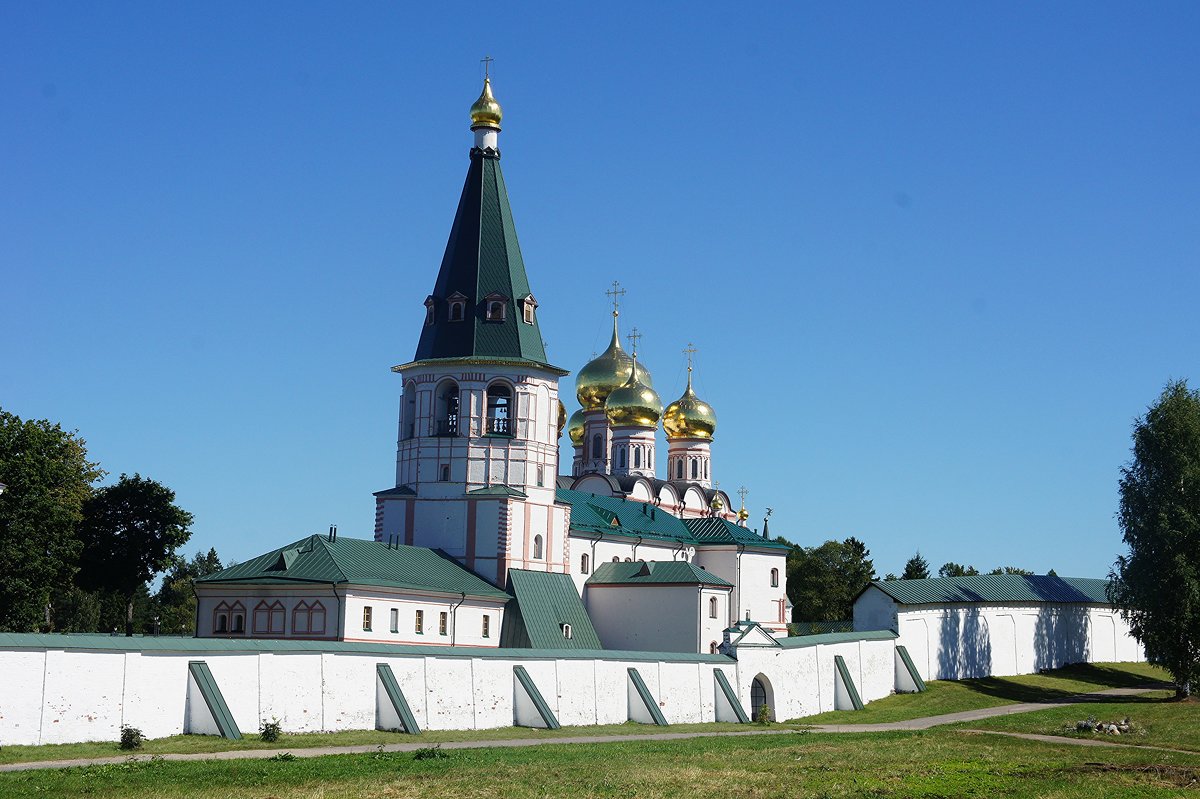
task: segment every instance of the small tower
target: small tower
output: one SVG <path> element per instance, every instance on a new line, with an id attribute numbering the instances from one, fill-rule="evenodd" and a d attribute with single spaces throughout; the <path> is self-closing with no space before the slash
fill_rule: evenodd
<path id="1" fill-rule="evenodd" d="M 669 405 L 663 415 L 663 425 L 668 441 L 668 480 L 695 482 L 707 489 L 712 487 L 711 468 L 711 445 L 716 425 L 716 415 L 711 406 L 699 398 L 693 390 L 692 379 L 693 366 L 692 357 L 696 351 L 690 344 L 684 352 L 688 358 L 688 372 L 686 389 L 681 397 Z"/>
<path id="2" fill-rule="evenodd" d="M 661 400 L 652 387 L 640 381 L 635 351 L 633 357 L 634 366 L 626 383 L 610 393 L 605 403 L 605 412 L 612 434 L 610 473 L 616 476 L 640 476 L 653 478 L 655 474 L 655 445 L 657 428 L 662 414 Z"/>
<path id="3" fill-rule="evenodd" d="M 651 387 L 650 374 L 632 359 L 621 347 L 618 330 L 619 298 L 626 293 L 615 280 L 612 289 L 606 292 L 612 299 L 612 337 L 606 350 L 583 367 L 576 377 L 576 396 L 582 408 L 583 429 L 581 443 L 575 443 L 576 453 L 574 476 L 589 473 L 612 474 L 612 431 L 605 410 L 605 403 L 610 394 L 624 385 L 635 372 L 641 384 Z"/>

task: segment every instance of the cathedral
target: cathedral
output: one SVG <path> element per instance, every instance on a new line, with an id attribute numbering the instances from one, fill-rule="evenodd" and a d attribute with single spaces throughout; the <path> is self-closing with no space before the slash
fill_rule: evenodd
<path id="1" fill-rule="evenodd" d="M 421 320 L 414 358 L 391 369 L 402 379 L 394 486 L 376 493 L 374 541 L 315 535 L 199 581 L 198 635 L 322 638 L 418 644 L 715 652 L 731 632 L 785 636 L 790 610 L 785 590 L 786 547 L 748 528 L 744 505 L 737 511 L 713 477 L 714 409 L 693 391 L 690 345 L 687 385 L 665 408 L 646 364 L 620 344 L 618 284 L 613 285 L 612 338 L 606 350 L 579 369 L 574 386 L 579 408 L 568 419 L 559 384 L 571 372 L 547 361 L 535 297 L 523 262 L 500 162 L 501 108 L 486 77 L 481 95 L 470 109 L 472 141 L 467 175 L 432 291 L 413 320 Z M 656 473 L 660 426 L 666 438 L 666 475 Z M 564 427 L 574 450 L 568 463 L 559 450 Z M 313 623 L 314 603 L 320 603 L 320 629 Z"/>

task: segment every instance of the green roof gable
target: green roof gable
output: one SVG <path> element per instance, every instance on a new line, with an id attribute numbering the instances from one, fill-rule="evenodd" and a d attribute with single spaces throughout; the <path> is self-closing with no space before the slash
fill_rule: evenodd
<path id="1" fill-rule="evenodd" d="M 911 580 L 873 581 L 868 587 L 876 587 L 900 604 L 1035 602 L 1060 603 L 1110 604 L 1106 592 L 1108 581 L 1104 579 L 1086 578 L 1066 578 L 1050 575 L 1007 575 L 979 575 Z"/>
<path id="2" fill-rule="evenodd" d="M 703 544 L 731 544 L 789 550 L 791 546 L 761 536 L 749 529 L 722 518 L 709 517 L 683 519 L 682 522 L 697 541 Z"/>
<path id="3" fill-rule="evenodd" d="M 524 322 L 523 301 L 532 296 L 516 233 L 497 151 L 473 148 L 470 155 L 470 165 L 437 279 L 427 303 L 432 307 L 432 322 L 423 326 L 414 361 L 471 358 L 513 360 L 548 365 L 542 338 L 535 311 L 532 324 Z M 503 321 L 489 321 L 486 317 L 486 298 L 502 299 L 507 309 Z M 465 305 L 462 321 L 450 321 L 450 298 L 461 298 Z"/>
<path id="4" fill-rule="evenodd" d="M 696 565 L 685 561 L 640 561 L 636 562 L 605 562 L 598 565 L 587 581 L 587 585 L 623 585 L 656 584 L 704 585 L 732 588 L 732 584 Z"/>
<path id="5" fill-rule="evenodd" d="M 370 585 L 482 597 L 508 598 L 508 594 L 496 588 L 435 550 L 401 545 L 390 547 L 381 542 L 342 537 L 332 541 L 325 536 L 314 535 L 197 580 L 202 584 L 323 583 Z"/>
<path id="6" fill-rule="evenodd" d="M 508 572 L 508 585 L 514 598 L 505 610 L 500 647 L 551 649 L 603 649 L 571 577 L 566 574 L 562 574 L 513 569 Z M 564 638 L 563 624 L 571 625 L 572 638 Z"/>

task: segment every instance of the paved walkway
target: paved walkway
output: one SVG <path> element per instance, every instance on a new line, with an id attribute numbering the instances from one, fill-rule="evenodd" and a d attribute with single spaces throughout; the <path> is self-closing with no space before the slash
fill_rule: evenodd
<path id="1" fill-rule="evenodd" d="M 173 761 L 268 759 L 287 752 L 300 759 L 330 755 L 387 752 L 410 752 L 431 746 L 430 741 L 379 745 L 366 745 L 280 749 L 233 750 L 205 753 L 142 755 L 0 764 L 0 772 L 146 761 L 156 758 Z M 1050 707 L 1145 693 L 1155 687 L 1117 688 L 1094 693 L 1077 695 L 1058 701 L 1013 704 L 895 722 L 872 724 L 811 725 L 809 731 L 843 733 L 920 730 L 940 725 L 1040 710 Z M 554 744 L 588 744 L 643 740 L 664 741 L 711 737 L 730 737 L 760 735 L 792 735 L 804 730 L 767 728 L 742 731 L 630 734 L 443 742 L 439 744 L 445 750 L 520 747 Z M 1099 740 L 977 730 L 963 730 L 970 733 L 1003 735 L 1058 744 L 1156 749 L 1174 752 L 1197 753 L 1159 747 L 1141 746 Z"/>

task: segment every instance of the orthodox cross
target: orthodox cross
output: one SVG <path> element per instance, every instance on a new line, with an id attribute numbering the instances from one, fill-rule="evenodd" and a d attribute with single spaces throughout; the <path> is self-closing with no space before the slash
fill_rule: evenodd
<path id="1" fill-rule="evenodd" d="M 745 505 L 745 498 L 749 491 L 744 485 L 739 488 L 737 492 L 741 499 L 741 505 L 744 509 Z"/>
<path id="2" fill-rule="evenodd" d="M 638 345 L 642 336 L 642 335 L 635 326 L 627 336 L 627 338 L 630 342 L 632 352 L 636 354 Z"/>
<path id="3" fill-rule="evenodd" d="M 689 342 L 686 348 L 682 352 L 687 357 L 688 367 L 689 374 L 693 369 L 693 356 L 698 350 L 694 347 L 693 343 Z"/>
<path id="4" fill-rule="evenodd" d="M 627 293 L 626 290 L 622 289 L 618 281 L 613 281 L 612 285 L 612 289 L 605 291 L 606 295 L 611 297 L 614 310 L 613 312 L 614 316 L 618 315 L 620 298 Z"/>
<path id="5" fill-rule="evenodd" d="M 481 61 L 485 67 L 485 80 L 489 78 L 490 69 L 490 65 L 495 59 L 489 55 L 484 57 Z"/>

